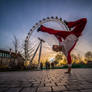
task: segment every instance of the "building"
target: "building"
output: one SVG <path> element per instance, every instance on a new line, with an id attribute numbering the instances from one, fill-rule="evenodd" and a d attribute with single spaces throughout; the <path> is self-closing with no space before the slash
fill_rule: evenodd
<path id="1" fill-rule="evenodd" d="M 24 58 L 20 55 L 22 54 L 18 53 L 17 54 L 13 52 L 4 50 L 0 50 L 0 69 L 9 68 L 14 69 L 12 68 L 19 69 L 23 69 L 24 65 Z"/>

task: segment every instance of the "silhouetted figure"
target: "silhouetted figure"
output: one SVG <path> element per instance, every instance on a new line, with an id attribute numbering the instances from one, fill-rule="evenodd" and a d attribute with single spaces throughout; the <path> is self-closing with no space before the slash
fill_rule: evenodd
<path id="1" fill-rule="evenodd" d="M 40 66 L 41 71 L 43 68 L 43 63 L 41 61 Z"/>
<path id="2" fill-rule="evenodd" d="M 54 69 L 54 63 L 52 61 L 51 66 L 51 68 Z"/>
<path id="3" fill-rule="evenodd" d="M 45 63 L 46 69 L 50 69 L 50 63 L 48 62 Z"/>

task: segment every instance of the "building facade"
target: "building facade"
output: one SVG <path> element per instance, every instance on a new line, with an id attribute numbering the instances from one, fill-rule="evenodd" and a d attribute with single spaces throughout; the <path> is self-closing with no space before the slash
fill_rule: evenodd
<path id="1" fill-rule="evenodd" d="M 24 66 L 24 58 L 20 55 L 22 54 L 18 53 L 17 54 L 13 52 L 4 50 L 0 50 L 0 69 L 7 68 L 11 68 L 12 69 L 13 68 L 18 69 L 16 68 L 22 69 Z"/>

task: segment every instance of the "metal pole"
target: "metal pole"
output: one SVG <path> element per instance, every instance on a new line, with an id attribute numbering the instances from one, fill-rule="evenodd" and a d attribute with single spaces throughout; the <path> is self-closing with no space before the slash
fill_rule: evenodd
<path id="1" fill-rule="evenodd" d="M 10 58 L 9 67 L 11 68 L 12 63 L 11 65 L 12 62 L 11 61 L 12 56 L 11 58 L 11 51 L 12 49 L 10 47 L 10 54 L 9 52 Z"/>

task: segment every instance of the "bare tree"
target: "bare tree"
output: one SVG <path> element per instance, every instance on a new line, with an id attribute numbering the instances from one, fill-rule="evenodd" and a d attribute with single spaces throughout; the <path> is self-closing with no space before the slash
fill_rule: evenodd
<path id="1" fill-rule="evenodd" d="M 18 51 L 18 40 L 16 36 L 14 34 L 13 38 L 15 39 L 11 42 L 13 42 L 13 44 L 15 52 L 16 54 Z"/>

